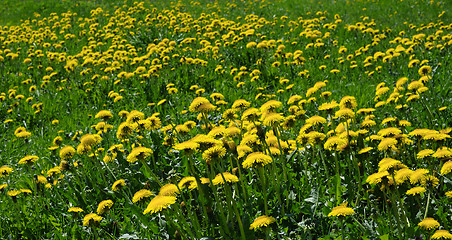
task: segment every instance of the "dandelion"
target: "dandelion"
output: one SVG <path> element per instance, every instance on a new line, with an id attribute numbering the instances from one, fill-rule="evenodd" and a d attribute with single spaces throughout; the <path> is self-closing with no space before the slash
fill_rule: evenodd
<path id="1" fill-rule="evenodd" d="M 415 184 L 422 181 L 421 180 L 430 172 L 428 171 L 430 170 L 421 168 L 414 171 L 410 176 L 410 182 L 411 184 Z"/>
<path id="2" fill-rule="evenodd" d="M 117 191 L 119 190 L 126 185 L 126 183 L 124 179 L 120 179 L 116 181 L 115 181 L 113 185 L 112 186 L 112 191 Z"/>
<path id="3" fill-rule="evenodd" d="M 149 213 L 151 214 L 159 212 L 167 208 L 171 205 L 175 203 L 177 198 L 173 196 L 168 196 L 158 195 L 152 199 L 143 213 L 144 215 Z"/>
<path id="4" fill-rule="evenodd" d="M 225 182 L 231 182 L 229 183 L 237 182 L 239 181 L 238 177 L 228 172 L 223 172 L 225 173 L 221 173 L 217 174 L 215 178 L 213 179 L 212 180 L 212 184 L 215 185 L 221 184 L 225 184 Z M 223 178 L 224 176 L 224 180 Z"/>
<path id="5" fill-rule="evenodd" d="M 442 167 L 440 172 L 442 176 L 443 175 L 450 173 L 452 170 L 452 161 L 448 161 L 444 163 Z M 0 173 L 1 175 L 1 171 Z"/>
<path id="6" fill-rule="evenodd" d="M 427 175 L 422 178 L 421 178 L 420 182 L 422 186 L 427 187 L 436 187 L 439 183 L 439 179 L 436 177 L 432 175 Z"/>
<path id="7" fill-rule="evenodd" d="M 264 215 L 256 218 L 250 226 L 249 229 L 252 230 L 260 229 L 261 228 L 266 227 L 271 224 L 277 221 L 276 220 L 274 217 Z"/>
<path id="8" fill-rule="evenodd" d="M 82 208 L 78 207 L 72 207 L 68 209 L 68 212 L 79 213 L 79 212 L 83 212 L 84 210 Z"/>
<path id="9" fill-rule="evenodd" d="M 243 112 L 242 117 L 241 116 L 242 121 L 248 121 L 252 122 L 257 120 L 259 115 L 260 115 L 260 111 L 256 108 L 249 108 Z"/>
<path id="10" fill-rule="evenodd" d="M 334 151 L 340 151 L 347 146 L 348 143 L 347 140 L 342 138 L 338 136 L 332 136 L 331 138 L 330 136 L 324 144 L 324 148 L 330 151 L 336 150 Z"/>
<path id="11" fill-rule="evenodd" d="M 326 122 L 327 122 L 325 118 L 324 118 L 320 116 L 317 115 L 313 116 L 306 120 L 306 123 L 311 124 L 315 126 L 316 125 L 322 124 L 326 124 Z"/>
<path id="12" fill-rule="evenodd" d="M 421 150 L 417 155 L 417 159 L 422 159 L 432 155 L 432 154 L 436 152 L 430 149 L 423 149 L 425 150 Z"/>
<path id="13" fill-rule="evenodd" d="M 112 200 L 105 200 L 100 202 L 97 209 L 97 213 L 98 215 L 102 215 L 106 212 L 110 210 L 113 205 L 114 204 Z"/>
<path id="14" fill-rule="evenodd" d="M 378 150 L 380 151 L 393 150 L 393 151 L 397 150 L 397 148 L 396 146 L 398 142 L 397 141 L 395 138 L 383 138 L 378 146 Z"/>
<path id="15" fill-rule="evenodd" d="M 70 159 L 75 155 L 76 151 L 73 147 L 68 145 L 69 146 L 65 146 L 59 150 L 59 155 L 61 159 L 62 160 L 66 160 Z"/>
<path id="16" fill-rule="evenodd" d="M 385 177 L 389 176 L 389 175 L 388 171 L 381 171 L 383 172 L 378 172 L 370 175 L 367 177 L 366 182 L 370 184 L 377 184 L 381 182 Z"/>
<path id="17" fill-rule="evenodd" d="M 426 191 L 425 187 L 417 186 L 418 187 L 414 187 L 408 190 L 407 190 L 406 194 L 408 195 L 412 195 L 412 196 L 426 192 Z"/>
<path id="18" fill-rule="evenodd" d="M 421 76 L 425 76 L 431 73 L 432 71 L 431 67 L 427 65 L 422 66 L 418 71 L 418 74 Z"/>
<path id="19" fill-rule="evenodd" d="M 208 164 L 210 164 L 210 162 L 221 158 L 222 157 L 226 154 L 226 149 L 223 147 L 218 145 L 209 148 L 203 152 L 202 157 L 206 162 Z"/>
<path id="20" fill-rule="evenodd" d="M 450 148 L 444 147 L 440 147 L 442 148 L 438 148 L 436 152 L 433 155 L 432 153 L 432 157 L 441 159 L 452 158 L 452 150 L 448 149 Z"/>
<path id="21" fill-rule="evenodd" d="M 0 167 L 0 177 L 4 177 L 9 175 L 13 170 L 13 168 L 7 166 L 4 166 Z"/>
<path id="22" fill-rule="evenodd" d="M 160 188 L 159 193 L 158 195 L 165 196 L 175 196 L 180 193 L 179 192 L 178 186 L 177 186 L 174 184 L 166 184 Z"/>
<path id="23" fill-rule="evenodd" d="M 271 156 L 269 156 L 261 152 L 256 152 L 249 154 L 244 162 L 242 162 L 243 169 L 244 168 L 248 168 L 260 166 L 264 166 L 272 162 L 272 160 Z"/>
<path id="24" fill-rule="evenodd" d="M 150 190 L 144 189 L 140 189 L 142 190 L 137 191 L 134 195 L 131 202 L 136 203 L 143 200 L 144 199 L 154 195 Z"/>
<path id="25" fill-rule="evenodd" d="M 183 189 L 187 187 L 190 189 L 193 189 L 197 187 L 196 180 L 196 178 L 195 177 L 187 176 L 189 177 L 185 177 L 179 181 L 178 185 L 179 189 Z"/>
<path id="26" fill-rule="evenodd" d="M 99 118 L 103 119 L 105 121 L 111 119 L 113 117 L 113 113 L 112 115 L 111 111 L 107 110 L 102 110 L 98 112 L 95 116 L 96 119 Z"/>
<path id="27" fill-rule="evenodd" d="M 273 127 L 271 126 L 276 126 L 283 121 L 284 121 L 284 117 L 281 114 L 277 113 L 271 113 L 267 115 L 266 115 L 263 121 L 263 124 L 266 126 Z"/>
<path id="28" fill-rule="evenodd" d="M 239 110 L 243 110 L 249 107 L 250 105 L 251 104 L 247 101 L 243 99 L 239 99 L 237 100 L 233 103 L 232 108 L 241 111 Z"/>
<path id="29" fill-rule="evenodd" d="M 424 218 L 419 224 L 418 222 L 418 226 L 424 229 L 425 230 L 432 230 L 437 228 L 441 226 L 440 225 L 439 222 L 432 218 L 428 217 L 429 218 Z"/>
<path id="30" fill-rule="evenodd" d="M 405 181 L 409 180 L 409 178 L 413 172 L 411 169 L 407 168 L 403 168 L 401 169 L 396 171 L 394 177 L 395 182 L 399 185 L 404 183 Z"/>
<path id="31" fill-rule="evenodd" d="M 431 239 L 452 239 L 452 235 L 449 231 L 445 230 L 437 230 L 431 237 Z"/>
<path id="32" fill-rule="evenodd" d="M 89 226 L 95 224 L 96 224 L 102 220 L 103 218 L 103 217 L 98 215 L 95 213 L 90 213 L 86 215 L 85 216 L 83 219 L 83 226 Z"/>
<path id="33" fill-rule="evenodd" d="M 38 160 L 39 158 L 38 156 L 32 155 L 28 155 L 19 160 L 19 164 L 32 164 Z"/>
<path id="34" fill-rule="evenodd" d="M 345 205 L 339 205 L 341 206 L 334 207 L 330 213 L 329 212 L 328 217 L 334 216 L 337 217 L 343 217 L 351 215 L 352 215 L 356 212 L 351 208 L 350 208 Z"/>
<path id="35" fill-rule="evenodd" d="M 136 147 L 132 149 L 131 153 L 127 156 L 127 160 L 128 162 L 133 163 L 137 161 L 142 161 L 152 154 L 153 154 L 153 150 L 145 147 Z"/>
<path id="36" fill-rule="evenodd" d="M 197 143 L 191 140 L 176 144 L 173 148 L 176 150 L 180 151 L 184 151 L 185 154 L 190 155 L 200 147 L 199 143 Z"/>

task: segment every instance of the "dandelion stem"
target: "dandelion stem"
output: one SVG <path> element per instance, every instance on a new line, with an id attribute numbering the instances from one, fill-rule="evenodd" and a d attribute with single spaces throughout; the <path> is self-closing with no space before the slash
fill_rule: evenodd
<path id="1" fill-rule="evenodd" d="M 431 192 L 429 189 L 428 194 L 427 200 L 426 207 L 424 215 L 424 219 L 427 217 L 430 200 Z"/>

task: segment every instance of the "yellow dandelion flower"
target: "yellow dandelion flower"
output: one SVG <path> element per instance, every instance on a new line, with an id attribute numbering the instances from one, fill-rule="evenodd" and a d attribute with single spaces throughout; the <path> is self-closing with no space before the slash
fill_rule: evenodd
<path id="1" fill-rule="evenodd" d="M 419 224 L 418 222 L 418 226 L 424 229 L 425 230 L 432 230 L 437 228 L 441 226 L 440 225 L 439 222 L 432 218 L 428 217 L 429 218 L 424 218 Z"/>
<path id="2" fill-rule="evenodd" d="M 379 142 L 378 149 L 379 151 L 394 150 L 394 151 L 398 149 L 397 148 L 396 146 L 398 142 L 397 141 L 395 138 L 383 138 L 380 143 Z"/>
<path id="3" fill-rule="evenodd" d="M 223 157 L 226 153 L 226 149 L 222 146 L 217 145 L 212 147 L 211 147 L 204 151 L 202 155 L 202 157 L 209 165 L 211 162 L 212 161 L 217 160 Z"/>
<path id="4" fill-rule="evenodd" d="M 325 124 L 327 123 L 326 119 L 320 116 L 316 115 L 314 116 L 313 116 L 306 120 L 306 123 L 314 125 Z"/>
<path id="5" fill-rule="evenodd" d="M 232 109 L 235 109 L 241 111 L 239 110 L 243 110 L 249 107 L 251 103 L 243 99 L 239 99 L 235 101 L 232 106 Z"/>
<path id="6" fill-rule="evenodd" d="M 114 204 L 112 200 L 103 200 L 105 201 L 101 201 L 98 206 L 97 211 L 96 211 L 98 215 L 101 215 L 110 210 L 113 205 Z"/>
<path id="7" fill-rule="evenodd" d="M 19 164 L 31 164 L 35 162 L 39 159 L 39 157 L 34 155 L 28 155 L 19 160 Z"/>
<path id="8" fill-rule="evenodd" d="M 242 117 L 241 116 L 242 121 L 251 121 L 249 122 L 255 121 L 259 118 L 260 112 L 257 108 L 249 108 L 243 112 Z"/>
<path id="9" fill-rule="evenodd" d="M 452 198 L 452 191 L 449 191 L 445 193 L 445 196 L 449 198 Z"/>
<path id="10" fill-rule="evenodd" d="M 127 157 L 127 161 L 130 161 L 128 162 L 133 163 L 137 161 L 142 161 L 152 154 L 154 154 L 153 153 L 152 149 L 144 147 L 134 147 L 131 152 Z"/>
<path id="11" fill-rule="evenodd" d="M 8 166 L 3 166 L 1 167 L 0 168 L 0 177 L 4 177 L 9 175 L 13 170 L 14 169 Z"/>
<path id="12" fill-rule="evenodd" d="M 439 159 L 452 158 L 452 150 L 446 147 L 440 147 L 442 148 L 438 148 L 436 152 L 433 155 L 432 153 L 432 157 L 439 158 Z"/>
<path id="13" fill-rule="evenodd" d="M 73 213 L 83 212 L 84 210 L 82 208 L 78 207 L 72 207 L 68 209 L 68 212 L 75 212 Z"/>
<path id="14" fill-rule="evenodd" d="M 152 199 L 145 210 L 144 210 L 143 214 L 147 214 L 149 213 L 151 214 L 159 212 L 167 208 L 176 202 L 177 198 L 173 196 L 168 196 L 158 195 Z"/>
<path id="15" fill-rule="evenodd" d="M 150 190 L 144 189 L 140 189 L 142 190 L 137 191 L 134 195 L 131 202 L 136 203 L 144 199 L 154 195 Z"/>
<path id="16" fill-rule="evenodd" d="M 276 126 L 280 123 L 284 121 L 284 116 L 281 115 L 283 114 L 277 113 L 271 113 L 267 115 L 266 115 L 264 119 L 263 120 L 263 124 L 266 126 L 273 127 L 271 126 Z"/>
<path id="17" fill-rule="evenodd" d="M 421 180 L 430 172 L 428 171 L 430 170 L 421 168 L 414 171 L 410 176 L 410 182 L 411 184 L 415 184 L 421 182 Z"/>
<path id="18" fill-rule="evenodd" d="M 196 182 L 196 178 L 191 176 L 189 176 L 181 179 L 178 184 L 179 189 L 183 189 L 188 187 L 190 189 L 196 188 L 197 186 Z"/>
<path id="19" fill-rule="evenodd" d="M 331 111 L 335 108 L 339 107 L 339 104 L 335 101 L 333 100 L 332 102 L 328 102 L 324 103 L 318 107 L 318 110 L 321 111 Z"/>
<path id="20" fill-rule="evenodd" d="M 432 154 L 436 152 L 430 149 L 423 149 L 425 150 L 421 150 L 417 155 L 417 159 L 422 159 L 432 155 Z"/>
<path id="21" fill-rule="evenodd" d="M 95 213 L 90 213 L 86 215 L 85 216 L 83 219 L 83 226 L 89 226 L 93 224 L 95 224 L 99 222 L 103 219 L 103 217 L 98 215 Z"/>
<path id="22" fill-rule="evenodd" d="M 331 136 L 333 137 L 329 137 L 324 144 L 324 148 L 330 151 L 340 151 L 347 146 L 348 143 L 347 140 L 342 138 L 338 136 Z"/>
<path id="23" fill-rule="evenodd" d="M 341 206 L 334 207 L 330 213 L 329 212 L 328 217 L 334 216 L 337 217 L 343 217 L 351 215 L 352 215 L 356 212 L 353 209 L 348 207 L 344 205 L 339 205 Z"/>
<path id="24" fill-rule="evenodd" d="M 213 179 L 212 180 L 212 184 L 215 185 L 221 184 L 225 184 L 225 182 L 231 182 L 229 183 L 237 182 L 239 181 L 238 177 L 228 172 L 223 172 L 225 173 L 221 173 L 217 174 L 215 178 Z"/>
<path id="25" fill-rule="evenodd" d="M 436 177 L 432 175 L 425 175 L 420 181 L 421 185 L 425 187 L 436 187 L 439 183 L 439 179 Z"/>
<path id="26" fill-rule="evenodd" d="M 174 184 L 166 184 L 160 188 L 159 193 L 158 195 L 167 196 L 175 196 L 180 193 L 179 192 L 178 186 L 177 186 Z"/>
<path id="27" fill-rule="evenodd" d="M 124 179 L 120 179 L 116 181 L 115 181 L 113 185 L 112 186 L 112 191 L 117 191 L 119 190 L 126 185 L 126 183 Z"/>
<path id="28" fill-rule="evenodd" d="M 98 112 L 95 116 L 96 119 L 99 118 L 106 120 L 111 119 L 113 117 L 113 113 L 112 115 L 111 111 L 107 110 L 102 110 Z"/>
<path id="29" fill-rule="evenodd" d="M 335 117 L 342 118 L 351 119 L 349 118 L 354 118 L 355 114 L 352 109 L 347 108 L 343 108 L 335 112 Z"/>
<path id="30" fill-rule="evenodd" d="M 449 231 L 445 230 L 437 230 L 431 237 L 431 239 L 452 239 L 452 235 Z"/>
<path id="31" fill-rule="evenodd" d="M 381 182 L 385 177 L 389 176 L 389 175 L 388 171 L 382 171 L 384 172 L 379 172 L 372 174 L 367 177 L 366 182 L 370 184 L 377 184 Z"/>
<path id="32" fill-rule="evenodd" d="M 59 155 L 61 159 L 62 160 L 67 160 L 71 158 L 75 155 L 76 151 L 73 147 L 68 145 L 69 146 L 65 146 L 59 150 Z"/>
<path id="33" fill-rule="evenodd" d="M 363 154 L 368 152 L 374 149 L 373 147 L 366 147 L 364 148 L 359 151 L 358 150 L 358 154 Z"/>
<path id="34" fill-rule="evenodd" d="M 410 177 L 413 172 L 411 169 L 407 168 L 403 168 L 398 170 L 395 172 L 394 178 L 397 185 L 403 184 L 405 181 L 409 180 Z"/>
<path id="35" fill-rule="evenodd" d="M 426 191 L 425 187 L 423 187 L 417 186 L 419 187 L 414 187 L 408 190 L 407 190 L 406 194 L 408 195 L 412 195 L 412 196 L 426 192 Z"/>
<path id="36" fill-rule="evenodd" d="M 452 161 L 448 161 L 444 163 L 442 167 L 440 172 L 442 176 L 443 175 L 450 173 L 452 170 Z M 1 171 L 0 173 L 1 175 Z"/>
<path id="37" fill-rule="evenodd" d="M 380 173 L 382 171 L 388 171 L 391 169 L 396 169 L 405 168 L 406 166 L 401 163 L 401 161 L 395 159 L 389 158 L 383 158 L 378 164 Z"/>
<path id="38" fill-rule="evenodd" d="M 427 65 L 422 66 L 418 71 L 418 74 L 421 76 L 425 76 L 431 73 L 432 71 L 431 67 Z"/>
<path id="39" fill-rule="evenodd" d="M 271 156 L 269 156 L 261 152 L 255 152 L 248 155 L 245 161 L 242 162 L 243 169 L 244 168 L 248 168 L 260 166 L 264 166 L 272 162 L 272 160 Z"/>
<path id="40" fill-rule="evenodd" d="M 271 224 L 277 221 L 276 220 L 274 217 L 273 217 L 264 215 L 256 218 L 250 226 L 249 229 L 252 230 L 260 229 L 261 228 L 266 227 Z"/>

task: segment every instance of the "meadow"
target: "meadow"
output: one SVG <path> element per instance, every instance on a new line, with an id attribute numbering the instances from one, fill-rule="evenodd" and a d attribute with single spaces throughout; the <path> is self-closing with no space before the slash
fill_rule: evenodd
<path id="1" fill-rule="evenodd" d="M 0 239 L 367 239 L 452 239 L 452 144 L 451 140 L 452 122 L 452 2 L 435 0 L 342 0 L 162 1 L 130 1 L 4 0 L 0 15 L 0 218 Z"/>

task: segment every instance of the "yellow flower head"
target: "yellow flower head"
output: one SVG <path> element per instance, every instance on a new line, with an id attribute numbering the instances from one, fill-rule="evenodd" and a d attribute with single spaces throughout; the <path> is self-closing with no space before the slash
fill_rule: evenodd
<path id="1" fill-rule="evenodd" d="M 272 162 L 272 160 L 271 156 L 269 156 L 261 152 L 255 152 L 250 154 L 249 154 L 246 159 L 242 164 L 243 168 L 248 168 L 260 166 L 264 166 Z"/>
<path id="2" fill-rule="evenodd" d="M 226 154 L 226 150 L 223 146 L 217 145 L 212 147 L 211 147 L 204 151 L 202 155 L 202 157 L 209 165 L 211 162 L 212 161 L 217 160 L 221 158 Z"/>
<path id="3" fill-rule="evenodd" d="M 150 213 L 151 214 L 159 212 L 171 205 L 175 203 L 177 199 L 177 198 L 173 196 L 168 196 L 158 195 L 152 199 L 143 213 L 144 214 Z"/>
<path id="4" fill-rule="evenodd" d="M 177 186 L 174 184 L 166 184 L 160 188 L 159 193 L 158 195 L 165 196 L 175 196 L 180 193 L 179 192 L 178 186 Z"/>
<path id="5" fill-rule="evenodd" d="M 83 212 L 84 210 L 79 207 L 72 207 L 68 209 L 68 212 L 75 212 L 73 213 Z"/>
<path id="6" fill-rule="evenodd" d="M 441 226 L 440 225 L 439 222 L 432 218 L 429 217 L 424 219 L 419 223 L 418 222 L 418 226 L 424 229 L 425 230 L 432 230 L 437 228 Z"/>
<path id="7" fill-rule="evenodd" d="M 266 227 L 271 224 L 277 221 L 276 220 L 274 217 L 273 217 L 264 215 L 256 218 L 250 226 L 249 229 L 251 230 L 255 230 L 261 228 Z"/>
<path id="8" fill-rule="evenodd" d="M 108 211 L 109 210 L 110 210 L 113 205 L 114 204 L 112 200 L 105 200 L 101 202 L 100 202 L 97 209 L 97 214 L 101 215 Z"/>
<path id="9" fill-rule="evenodd" d="M 71 158 L 75 155 L 76 151 L 74 147 L 67 145 L 69 146 L 64 146 L 64 147 L 60 149 L 59 155 L 61 159 L 62 160 L 66 160 Z"/>
<path id="10" fill-rule="evenodd" d="M 431 237 L 431 239 L 452 239 L 452 235 L 449 231 L 445 230 L 437 230 Z"/>
<path id="11" fill-rule="evenodd" d="M 126 185 L 126 183 L 124 179 L 120 179 L 116 181 L 115 181 L 113 185 L 112 186 L 112 191 L 117 191 L 119 190 Z"/>
<path id="12" fill-rule="evenodd" d="M 107 120 L 113 117 L 113 113 L 112 115 L 111 111 L 107 110 L 102 110 L 98 112 L 95 116 L 95 118 L 100 118 L 104 120 Z"/>
<path id="13" fill-rule="evenodd" d="M 152 149 L 144 147 L 134 147 L 131 152 L 127 157 L 127 161 L 133 163 L 137 161 L 142 161 L 152 154 L 153 153 Z"/>
<path id="14" fill-rule="evenodd" d="M 328 215 L 328 217 L 335 216 L 339 217 L 344 216 L 344 217 L 347 216 L 352 215 L 356 212 L 351 208 L 347 207 L 346 204 L 345 204 L 333 208 L 331 212 Z"/>
<path id="15" fill-rule="evenodd" d="M 423 187 L 417 186 L 419 187 L 414 187 L 408 190 L 407 190 L 406 194 L 409 195 L 413 195 L 413 196 L 417 194 L 423 193 L 427 190 Z"/>
<path id="16" fill-rule="evenodd" d="M 99 222 L 103 219 L 103 217 L 98 215 L 95 213 L 90 213 L 86 215 L 85 216 L 83 219 L 83 226 L 89 226 L 93 224 L 95 224 Z"/>
<path id="17" fill-rule="evenodd" d="M 212 181 L 213 185 L 224 184 L 226 183 L 224 182 L 231 182 L 229 183 L 237 182 L 239 181 L 238 177 L 228 172 L 223 172 L 225 173 L 220 173 L 216 175 L 216 176 Z"/>
<path id="18" fill-rule="evenodd" d="M 31 164 L 37 161 L 40 158 L 37 156 L 32 155 L 28 155 L 19 160 L 19 164 Z"/>
<path id="19" fill-rule="evenodd" d="M 7 166 L 4 166 L 0 167 L 0 177 L 4 177 L 9 175 L 13 170 L 13 168 Z"/>
<path id="20" fill-rule="evenodd" d="M 142 190 L 137 191 L 134 195 L 132 199 L 132 202 L 135 203 L 140 201 L 153 195 L 154 195 L 150 190 L 144 189 L 140 189 Z"/>

